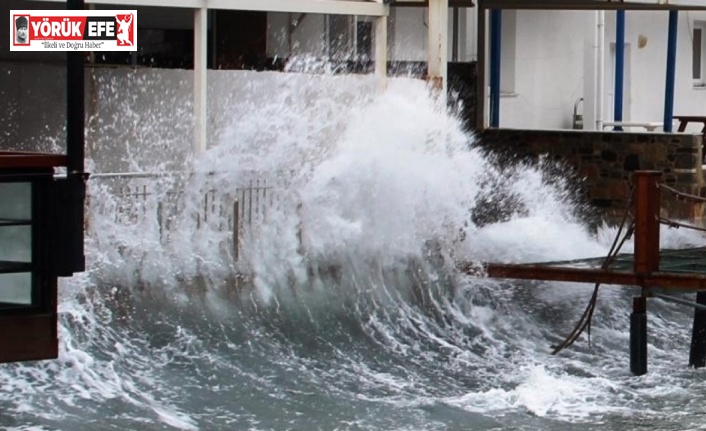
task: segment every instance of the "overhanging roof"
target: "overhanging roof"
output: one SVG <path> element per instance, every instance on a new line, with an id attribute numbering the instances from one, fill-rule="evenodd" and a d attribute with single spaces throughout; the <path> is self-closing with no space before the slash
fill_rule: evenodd
<path id="1" fill-rule="evenodd" d="M 489 9 L 552 10 L 650 10 L 659 11 L 682 10 L 706 10 L 706 2 L 702 0 L 672 0 L 668 3 L 663 2 L 666 0 L 547 0 L 478 0 L 480 8 Z"/>
<path id="2" fill-rule="evenodd" d="M 390 6 L 397 7 L 428 7 L 429 3 L 429 0 L 398 0 L 390 2 Z M 465 8 L 475 7 L 475 3 L 471 0 L 448 0 L 449 7 L 467 7 Z"/>

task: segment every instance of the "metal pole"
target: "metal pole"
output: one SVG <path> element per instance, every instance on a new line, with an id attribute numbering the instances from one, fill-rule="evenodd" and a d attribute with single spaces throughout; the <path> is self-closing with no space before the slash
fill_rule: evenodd
<path id="1" fill-rule="evenodd" d="M 490 29 L 491 33 L 490 48 L 490 121 L 490 127 L 499 127 L 500 103 L 500 81 L 501 59 L 501 39 L 502 17 L 502 10 L 492 10 L 490 14 Z"/>
<path id="2" fill-rule="evenodd" d="M 624 76 L 624 50 L 625 28 L 625 10 L 618 10 L 616 13 L 616 26 L 615 57 L 615 78 L 614 101 L 614 121 L 619 122 L 623 121 L 623 98 Z M 617 124 L 614 128 L 615 131 L 622 131 L 623 127 Z"/>
<path id="3" fill-rule="evenodd" d="M 85 92 L 84 53 L 79 51 L 69 51 L 67 55 L 67 114 L 66 118 L 67 138 L 67 172 L 65 201 L 67 218 L 65 251 L 60 265 L 57 261 L 57 275 L 66 276 L 85 270 L 84 239 L 84 228 L 85 218 L 84 209 L 86 186 L 85 182 L 86 178 L 84 162 L 85 156 Z M 85 5 L 83 0 L 67 0 L 67 10 L 83 10 Z"/>
<path id="4" fill-rule="evenodd" d="M 706 304 L 698 302 L 698 294 L 697 297 L 697 302 L 694 302 L 678 298 L 670 295 L 660 294 L 654 294 L 654 296 L 663 300 L 667 302 L 671 302 L 682 305 L 694 308 L 694 309 L 699 310 L 706 311 Z"/>
<path id="5" fill-rule="evenodd" d="M 486 113 L 487 109 L 486 104 L 486 38 L 486 9 L 482 0 L 479 1 L 477 20 L 477 50 L 476 73 L 477 77 L 476 90 L 476 131 L 480 133 L 486 128 Z"/>
<path id="6" fill-rule="evenodd" d="M 678 10 L 670 10 L 669 15 L 668 40 L 667 53 L 667 64 L 666 77 L 664 111 L 663 128 L 664 132 L 672 132 L 672 126 L 674 99 L 675 70 L 676 60 L 677 35 L 678 19 Z"/>
<path id="7" fill-rule="evenodd" d="M 69 175 L 73 173 L 81 175 L 84 171 L 85 145 L 85 139 L 84 135 L 85 125 L 84 86 L 84 53 L 80 51 L 68 51 L 67 56 L 67 121 L 66 125 L 67 129 L 67 168 Z M 67 9 L 72 10 L 80 10 L 84 9 L 84 0 L 67 0 Z"/>

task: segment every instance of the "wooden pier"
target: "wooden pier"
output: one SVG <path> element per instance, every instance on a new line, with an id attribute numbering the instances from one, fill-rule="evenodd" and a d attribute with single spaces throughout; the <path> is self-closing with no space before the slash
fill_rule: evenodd
<path id="1" fill-rule="evenodd" d="M 641 287 L 640 295 L 634 298 L 630 329 L 630 354 L 631 370 L 636 376 L 647 373 L 647 298 L 656 297 L 692 306 L 696 309 L 692 339 L 690 366 L 701 367 L 706 365 L 706 288 L 706 248 L 679 250 L 660 250 L 660 224 L 667 224 L 676 227 L 703 229 L 662 218 L 660 213 L 662 193 L 674 193 L 681 199 L 691 199 L 703 202 L 704 198 L 686 195 L 660 183 L 661 173 L 653 171 L 636 171 L 634 175 L 634 189 L 632 205 L 627 208 L 626 216 L 632 213 L 632 221 L 627 229 L 623 240 L 631 235 L 635 238 L 633 254 L 619 254 L 614 250 L 606 257 L 571 261 L 522 264 L 489 263 L 484 266 L 488 277 L 518 279 L 595 283 L 597 290 L 598 284 L 608 284 Z M 665 295 L 678 292 L 699 292 L 695 303 Z M 469 273 L 476 273 L 477 269 L 470 265 L 460 268 Z"/>

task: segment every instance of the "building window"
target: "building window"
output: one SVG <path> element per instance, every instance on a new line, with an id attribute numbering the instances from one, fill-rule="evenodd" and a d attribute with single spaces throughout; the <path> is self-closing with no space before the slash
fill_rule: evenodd
<path id="1" fill-rule="evenodd" d="M 706 44 L 704 40 L 706 33 L 706 22 L 695 22 L 694 25 L 692 37 L 692 76 L 694 87 L 702 87 L 706 86 L 706 76 L 705 57 L 704 53 L 706 48 Z"/>
<path id="2" fill-rule="evenodd" d="M 337 70 L 341 72 L 361 72 L 370 71 L 372 58 L 373 22 L 363 17 L 335 15 L 327 15 L 325 28 L 327 57 L 329 62 L 338 66 Z"/>

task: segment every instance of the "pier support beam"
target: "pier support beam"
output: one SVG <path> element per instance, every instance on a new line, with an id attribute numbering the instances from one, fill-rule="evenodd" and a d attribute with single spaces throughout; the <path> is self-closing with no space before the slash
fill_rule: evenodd
<path id="1" fill-rule="evenodd" d="M 695 308 L 693 323 L 691 344 L 690 351 L 689 365 L 698 368 L 706 366 L 706 310 Z M 706 292 L 702 291 L 697 292 L 696 300 L 697 304 L 706 305 Z"/>

